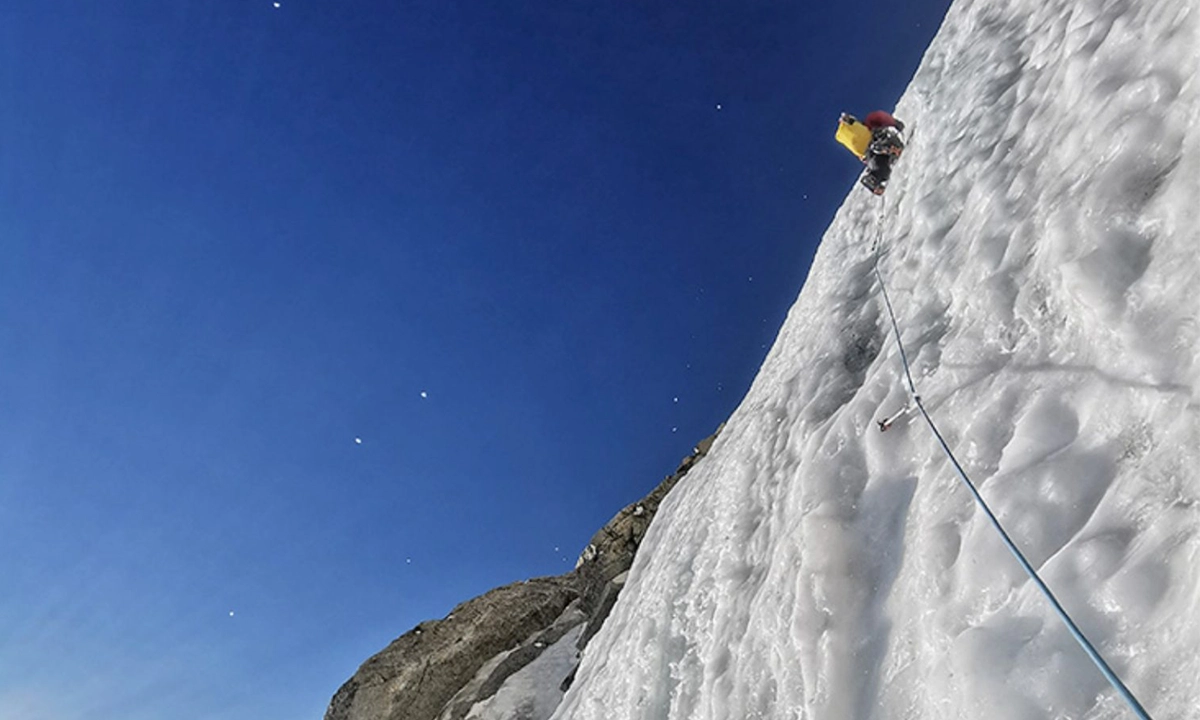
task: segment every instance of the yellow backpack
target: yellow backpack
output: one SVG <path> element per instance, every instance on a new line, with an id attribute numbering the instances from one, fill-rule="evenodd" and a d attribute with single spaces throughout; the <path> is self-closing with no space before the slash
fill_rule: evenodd
<path id="1" fill-rule="evenodd" d="M 846 119 L 840 120 L 836 134 L 836 140 L 857 156 L 860 160 L 865 157 L 872 138 L 872 132 L 865 125 L 850 117 L 848 122 Z"/>

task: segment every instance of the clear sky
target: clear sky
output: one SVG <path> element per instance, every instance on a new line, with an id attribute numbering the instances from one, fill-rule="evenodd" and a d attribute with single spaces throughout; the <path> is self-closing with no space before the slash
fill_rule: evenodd
<path id="1" fill-rule="evenodd" d="M 838 112 L 891 108 L 910 78 L 949 1 L 836 3 L 428 2 L 121 2 L 72 5 L 16 0 L 0 8 L 0 719 L 317 718 L 340 683 L 397 634 L 499 584 L 569 570 L 589 536 L 623 506 L 648 491 L 740 401 L 802 283 L 817 241 L 862 167 L 831 139 Z"/>

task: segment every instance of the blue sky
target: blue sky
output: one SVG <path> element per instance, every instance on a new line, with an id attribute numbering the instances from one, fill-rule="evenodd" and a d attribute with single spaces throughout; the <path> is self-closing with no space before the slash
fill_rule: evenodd
<path id="1" fill-rule="evenodd" d="M 890 108 L 906 85 L 949 2 L 824 4 L 765 2 L 644 3 L 380 2 L 124 2 L 69 6 L 22 0 L 0 6 L 0 579 L 0 718 L 314 718 L 361 661 L 415 624 L 502 583 L 569 570 L 588 537 L 625 504 L 644 495 L 737 406 L 803 281 L 815 244 L 861 167 L 831 139 L 838 112 Z"/>

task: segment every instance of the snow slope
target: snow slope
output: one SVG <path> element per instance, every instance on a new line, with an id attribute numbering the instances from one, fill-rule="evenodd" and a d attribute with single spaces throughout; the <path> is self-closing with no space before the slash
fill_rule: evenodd
<path id="1" fill-rule="evenodd" d="M 881 224 L 880 201 L 855 187 L 829 229 L 807 281 L 756 381 L 708 456 L 668 497 L 642 548 L 618 607 L 584 655 L 576 681 L 553 717 L 563 720 L 758 718 L 938 718 L 1015 719 L 1132 717 L 1012 559 L 954 474 L 922 421 L 909 415 L 884 434 L 873 423 L 906 404 L 900 362 L 869 253 L 878 232 L 885 246 L 882 269 L 924 403 L 1014 539 L 1149 713 L 1159 719 L 1190 717 L 1200 705 L 1200 301 L 1192 294 L 1200 284 L 1200 7 L 1192 0 L 962 0 L 953 7 L 895 113 L 909 124 L 913 140 L 895 173 Z"/>
<path id="2" fill-rule="evenodd" d="M 576 644 L 585 626 L 579 625 L 546 650 L 532 662 L 506 679 L 494 695 L 481 702 L 475 704 L 467 714 L 464 720 L 530 720 L 549 717 L 562 698 L 560 685 L 576 666 Z"/>

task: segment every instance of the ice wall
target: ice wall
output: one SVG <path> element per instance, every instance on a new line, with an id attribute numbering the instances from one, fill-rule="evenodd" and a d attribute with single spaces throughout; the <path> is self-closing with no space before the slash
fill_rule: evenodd
<path id="1" fill-rule="evenodd" d="M 557 720 L 782 718 L 974 718 L 978 720 L 1131 717 L 1007 552 L 956 478 L 924 425 L 907 416 L 881 434 L 873 422 L 906 404 L 900 362 L 872 269 L 872 243 L 882 241 L 881 265 L 924 402 L 1010 533 L 1123 680 L 1156 718 L 1187 717 L 1200 705 L 1200 299 L 1200 121 L 1200 7 L 1182 0 L 1003 0 L 956 2 L 895 113 L 909 124 L 911 139 L 884 202 L 855 187 L 822 241 L 813 269 L 756 381 L 712 450 L 663 504 L 613 615 L 585 654 L 576 682 L 555 714 Z"/>

